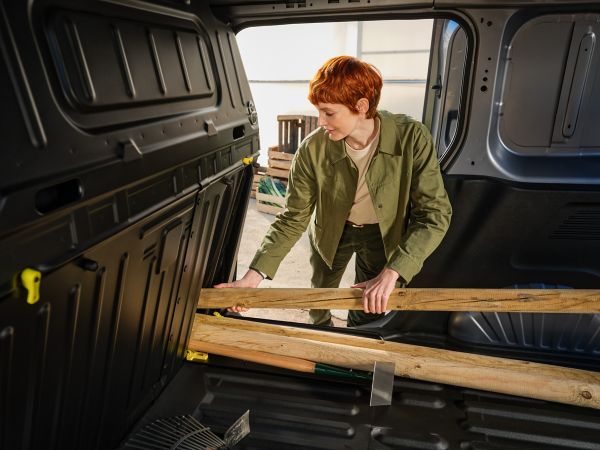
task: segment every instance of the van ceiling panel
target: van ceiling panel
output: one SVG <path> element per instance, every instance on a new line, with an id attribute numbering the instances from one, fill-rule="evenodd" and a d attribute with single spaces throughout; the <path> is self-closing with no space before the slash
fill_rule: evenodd
<path id="1" fill-rule="evenodd" d="M 336 21 L 343 20 L 344 13 L 356 20 L 362 20 L 366 13 L 375 14 L 379 11 L 388 15 L 393 11 L 421 12 L 433 9 L 433 1 L 403 0 L 326 0 L 272 1 L 268 2 L 258 1 L 215 0 L 210 2 L 216 16 L 230 24 L 236 32 L 247 26 L 274 24 L 274 20 L 295 21 L 323 21 L 328 19 Z"/>
<path id="2" fill-rule="evenodd" d="M 309 6 L 317 8 L 323 7 L 326 5 L 336 5 L 339 7 L 355 7 L 361 4 L 370 4 L 371 0 L 311 0 L 267 0 L 209 0 L 209 5 L 222 6 L 233 6 L 256 7 L 262 7 L 267 6 L 275 10 L 281 6 L 288 9 L 300 7 L 300 8 L 307 7 L 299 5 L 309 3 Z M 428 1 L 410 0 L 380 0 L 369 6 L 409 6 L 422 7 L 428 5 L 433 7 L 433 0 Z"/>
<path id="3" fill-rule="evenodd" d="M 577 4 L 589 5 L 598 3 L 597 0 L 457 0 L 434 0 L 435 7 L 492 7 L 496 8 L 514 6 L 524 6 L 533 7 L 538 6 L 542 7 L 564 5 L 573 6 Z"/>

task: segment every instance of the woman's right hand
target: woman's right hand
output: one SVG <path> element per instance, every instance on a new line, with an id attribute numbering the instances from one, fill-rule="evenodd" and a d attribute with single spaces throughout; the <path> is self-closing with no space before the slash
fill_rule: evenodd
<path id="1" fill-rule="evenodd" d="M 256 288 L 263 281 L 263 276 L 258 272 L 252 269 L 249 269 L 244 276 L 240 279 L 230 283 L 221 283 L 213 287 L 215 288 Z M 227 307 L 228 311 L 237 312 L 241 312 L 248 311 L 248 309 L 240 306 L 233 306 L 228 308 Z"/>

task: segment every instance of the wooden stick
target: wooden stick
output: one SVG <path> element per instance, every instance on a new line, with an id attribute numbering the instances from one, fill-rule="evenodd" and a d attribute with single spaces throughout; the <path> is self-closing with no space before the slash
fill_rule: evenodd
<path id="1" fill-rule="evenodd" d="M 600 290 L 555 289 L 551 290 L 537 289 L 462 289 L 402 288 L 393 290 L 388 302 L 388 310 L 451 311 L 512 312 L 579 313 L 600 313 Z M 224 308 L 232 306 L 241 306 L 249 308 L 267 308 L 292 309 L 297 308 L 363 310 L 362 289 L 308 289 L 267 288 L 249 289 L 245 288 L 233 289 L 219 289 L 208 288 L 202 289 L 198 306 L 202 308 Z"/>
<path id="2" fill-rule="evenodd" d="M 190 343 L 189 348 L 193 350 L 225 356 L 251 362 L 278 367 L 291 370 L 308 373 L 315 373 L 315 363 L 304 359 L 267 353 L 246 349 L 241 349 L 216 343 L 195 340 Z"/>
<path id="3" fill-rule="evenodd" d="M 305 359 L 268 353 L 207 342 L 195 340 L 190 342 L 189 348 L 193 350 L 209 353 L 271 366 L 295 371 L 333 377 L 366 381 L 364 380 L 372 381 L 371 374 L 365 373 L 355 372 L 351 370 L 310 361 Z"/>
<path id="4" fill-rule="evenodd" d="M 328 332 L 254 323 L 240 320 L 196 315 L 191 338 L 191 348 L 198 342 L 216 343 L 239 348 L 301 358 L 308 356 L 317 362 L 361 370 L 371 370 L 375 361 L 390 361 L 396 364 L 396 375 L 428 381 L 453 385 L 600 409 L 600 373 L 517 360 L 471 354 L 398 343 L 379 341 Z"/>

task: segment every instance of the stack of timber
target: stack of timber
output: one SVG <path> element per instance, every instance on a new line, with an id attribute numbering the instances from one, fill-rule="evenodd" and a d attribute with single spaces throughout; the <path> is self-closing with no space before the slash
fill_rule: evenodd
<path id="1" fill-rule="evenodd" d="M 315 330 L 196 315 L 189 347 L 194 350 L 233 357 L 298 371 L 311 372 L 317 363 L 369 372 L 376 361 L 393 362 L 398 376 L 567 404 L 600 409 L 600 373 L 512 359 L 473 354 L 386 341 L 380 341 L 322 330 Z M 388 303 L 388 309 L 431 311 L 543 312 L 548 313 L 581 313 L 596 314 L 600 312 L 600 290 L 554 290 L 401 288 L 393 290 Z M 247 307 L 338 309 L 362 309 L 362 289 L 209 289 L 201 290 L 198 307 L 203 308 L 216 308 L 235 305 Z"/>
<path id="2" fill-rule="evenodd" d="M 394 342 L 373 340 L 367 338 L 316 330 L 258 323 L 249 321 L 196 314 L 189 349 L 232 357 L 250 352 L 256 362 L 295 370 L 308 371 L 291 366 L 295 362 L 301 366 L 306 364 L 307 355 L 313 362 L 364 371 L 371 371 L 376 361 L 391 362 L 395 363 L 395 375 L 421 380 L 532 398 L 592 408 L 600 409 L 600 373 L 511 359 L 465 353 Z"/>

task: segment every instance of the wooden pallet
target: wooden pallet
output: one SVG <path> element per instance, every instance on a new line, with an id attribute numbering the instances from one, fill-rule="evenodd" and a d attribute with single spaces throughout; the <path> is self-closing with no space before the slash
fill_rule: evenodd
<path id="1" fill-rule="evenodd" d="M 285 203 L 285 198 L 278 196 L 256 192 L 256 207 L 257 211 L 266 213 L 276 215 L 283 211 Z M 265 204 L 267 203 L 273 203 L 271 204 Z"/>

